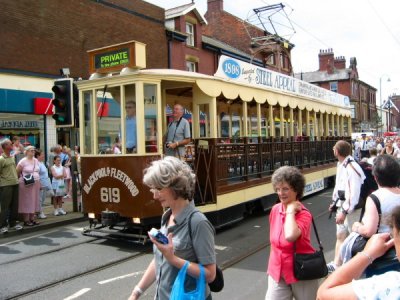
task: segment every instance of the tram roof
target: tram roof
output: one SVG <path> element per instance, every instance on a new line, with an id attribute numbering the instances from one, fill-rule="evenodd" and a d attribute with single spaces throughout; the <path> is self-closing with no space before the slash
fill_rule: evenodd
<path id="1" fill-rule="evenodd" d="M 351 108 L 315 98 L 293 93 L 249 85 L 220 77 L 173 69 L 143 69 L 123 74 L 83 81 L 78 81 L 77 84 L 80 89 L 95 88 L 103 87 L 104 85 L 123 84 L 131 83 L 136 77 L 145 80 L 159 80 L 162 84 L 162 88 L 176 88 L 179 81 L 184 86 L 196 84 L 202 92 L 211 97 L 217 97 L 222 94 L 225 98 L 232 100 L 240 98 L 244 101 L 249 102 L 253 100 L 261 104 L 267 103 L 270 105 L 279 105 L 283 107 L 297 108 L 304 110 L 326 113 L 330 113 L 336 115 L 351 116 Z"/>

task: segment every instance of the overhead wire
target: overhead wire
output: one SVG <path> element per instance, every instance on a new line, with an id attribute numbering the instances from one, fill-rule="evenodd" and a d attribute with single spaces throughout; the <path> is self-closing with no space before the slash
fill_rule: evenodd
<path id="1" fill-rule="evenodd" d="M 386 23 L 385 21 L 378 12 L 372 4 L 370 0 L 366 1 L 368 2 L 371 8 L 378 18 L 383 25 L 387 30 L 391 36 L 392 36 L 396 43 L 400 46 L 400 42 L 399 40 L 394 34 L 390 28 Z"/>

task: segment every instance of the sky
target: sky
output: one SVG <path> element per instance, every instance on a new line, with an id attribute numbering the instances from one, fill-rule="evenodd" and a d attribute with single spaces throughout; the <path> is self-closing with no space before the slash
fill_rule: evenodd
<path id="1" fill-rule="evenodd" d="M 276 32 L 287 39 L 296 46 L 291 50 L 292 58 L 292 64 L 295 73 L 314 71 L 318 70 L 318 55 L 321 50 L 332 49 L 335 57 L 344 56 L 346 60 L 346 68 L 350 63 L 350 58 L 356 57 L 359 79 L 376 88 L 377 92 L 377 102 L 379 106 L 381 94 L 383 102 L 389 95 L 400 94 L 400 22 L 398 16 L 400 9 L 400 0 L 338 0 L 332 1 L 322 0 L 288 0 L 284 2 L 276 2 L 264 0 L 224 0 L 224 10 L 242 19 L 251 21 L 258 20 L 252 9 L 282 3 L 287 17 L 282 17 L 282 12 L 272 17 Z M 166 9 L 189 3 L 192 0 L 144 0 Z M 204 14 L 207 9 L 207 0 L 194 0 L 200 12 Z M 261 17 L 268 17 L 265 13 Z M 270 24 L 265 20 L 263 24 Z M 290 24 L 294 27 L 291 30 Z"/>

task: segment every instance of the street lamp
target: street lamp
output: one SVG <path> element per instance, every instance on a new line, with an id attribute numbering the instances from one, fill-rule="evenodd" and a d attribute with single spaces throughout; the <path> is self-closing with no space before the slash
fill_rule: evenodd
<path id="1" fill-rule="evenodd" d="M 382 111 L 383 109 L 382 104 L 383 106 L 382 99 L 382 80 L 386 75 L 387 81 L 388 82 L 392 81 L 391 80 L 390 78 L 387 74 L 383 74 L 380 78 L 379 83 L 380 81 L 380 88 L 379 86 L 380 94 L 380 111 L 381 125 L 382 123 L 382 113 L 383 115 Z M 382 130 L 383 132 L 383 129 Z"/>

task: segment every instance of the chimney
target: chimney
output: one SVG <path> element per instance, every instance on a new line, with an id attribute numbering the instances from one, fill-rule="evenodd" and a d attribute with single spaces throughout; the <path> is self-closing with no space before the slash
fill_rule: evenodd
<path id="1" fill-rule="evenodd" d="M 333 69 L 334 58 L 334 54 L 332 48 L 330 48 L 325 50 L 320 50 L 319 57 L 319 71 L 327 71 L 328 69 L 328 65 L 331 64 Z"/>
<path id="2" fill-rule="evenodd" d="M 223 0 L 207 0 L 207 12 L 208 12 L 223 11 Z"/>
<path id="3" fill-rule="evenodd" d="M 334 61 L 334 65 L 335 69 L 345 69 L 346 67 L 346 60 L 344 56 L 338 56 L 340 57 L 336 57 Z"/>

